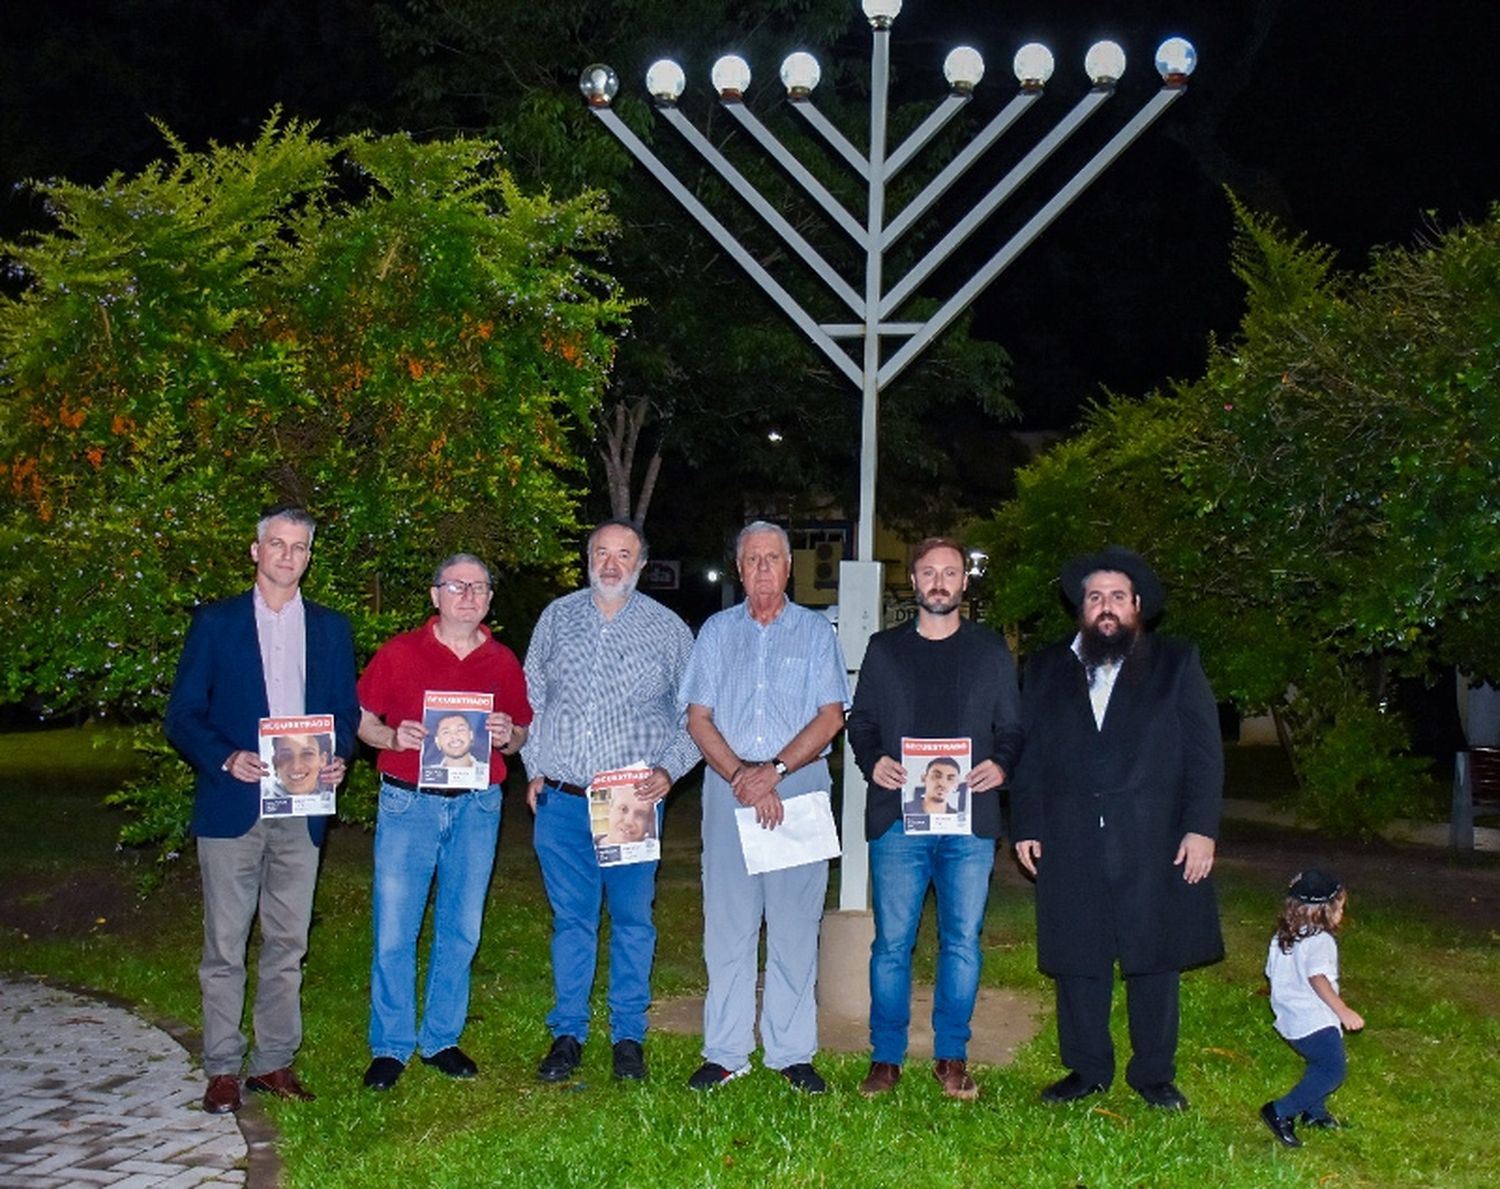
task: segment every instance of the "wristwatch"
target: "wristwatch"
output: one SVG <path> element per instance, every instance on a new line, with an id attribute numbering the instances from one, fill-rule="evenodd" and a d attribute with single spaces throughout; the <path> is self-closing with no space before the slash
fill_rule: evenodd
<path id="1" fill-rule="evenodd" d="M 787 776 L 789 769 L 783 760 L 779 756 L 770 761 L 771 765 L 776 772 L 779 778 L 783 778 Z"/>

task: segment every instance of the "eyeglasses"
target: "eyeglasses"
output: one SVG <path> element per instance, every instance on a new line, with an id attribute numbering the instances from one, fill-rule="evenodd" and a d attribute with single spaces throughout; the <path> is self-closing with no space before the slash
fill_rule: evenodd
<path id="1" fill-rule="evenodd" d="M 436 588 L 445 591 L 451 595 L 460 597 L 468 593 L 472 593 L 477 597 L 483 597 L 489 595 L 491 588 L 487 581 L 478 581 L 468 582 L 452 580 L 439 583 L 435 584 Z"/>

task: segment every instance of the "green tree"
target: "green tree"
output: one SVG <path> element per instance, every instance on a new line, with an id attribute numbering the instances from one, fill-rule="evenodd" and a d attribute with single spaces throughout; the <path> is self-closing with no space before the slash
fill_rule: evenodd
<path id="1" fill-rule="evenodd" d="M 1297 761 L 1306 812 L 1332 828 L 1371 831 L 1408 804 L 1419 773 L 1399 717 L 1383 712 L 1393 676 L 1428 674 L 1439 661 L 1492 679 L 1500 670 L 1500 434 L 1500 213 L 1414 248 L 1382 250 L 1361 276 L 1338 275 L 1326 250 L 1286 236 L 1274 224 L 1235 205 L 1241 228 L 1232 263 L 1248 294 L 1238 338 L 1213 349 L 1203 378 L 1141 401 L 1113 397 L 1091 411 L 1080 435 L 1042 458 L 1020 477 L 1018 497 L 990 525 L 990 549 L 1014 568 L 1000 579 L 997 614 L 1033 629 L 1060 630 L 1062 618 L 1052 577 L 1062 556 L 1112 538 L 1140 548 L 1154 559 L 1171 588 L 1170 626 L 1199 640 L 1218 693 L 1248 711 L 1273 710 Z"/>
<path id="2" fill-rule="evenodd" d="M 475 139 L 419 144 L 404 136 L 319 140 L 309 126 L 270 119 L 253 143 L 192 152 L 170 138 L 172 157 L 130 177 L 116 175 L 95 188 L 54 181 L 40 187 L 57 227 L 0 249 L 25 289 L 0 307 L 0 629 L 7 641 L 0 677 L 3 700 L 30 699 L 44 715 L 79 709 L 154 717 L 164 702 L 192 605 L 245 587 L 246 550 L 259 509 L 278 499 L 305 503 L 321 518 L 309 592 L 352 615 L 361 651 L 422 615 L 431 564 L 460 547 L 488 558 L 503 571 L 559 572 L 567 565 L 581 474 L 576 437 L 592 420 L 627 306 L 594 262 L 612 225 L 592 193 L 562 202 L 523 192 L 497 164 L 495 146 Z M 148 807 L 149 836 L 182 819 L 180 799 Z M 145 789 L 182 788 L 159 771 Z M 526 610 L 497 599 L 499 617 Z"/>

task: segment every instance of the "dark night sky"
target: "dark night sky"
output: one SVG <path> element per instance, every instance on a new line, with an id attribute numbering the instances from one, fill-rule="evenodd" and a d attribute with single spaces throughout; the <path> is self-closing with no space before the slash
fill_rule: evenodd
<path id="1" fill-rule="evenodd" d="M 939 63 L 947 45 L 966 39 L 985 52 L 994 106 L 1009 96 L 1009 60 L 1020 43 L 1035 39 L 1050 45 L 1058 61 L 1045 112 L 1035 111 L 1008 134 L 1026 147 L 1082 94 L 1081 61 L 1089 41 L 1108 35 L 1123 44 L 1131 61 L 1116 98 L 1080 135 L 1092 152 L 1158 85 L 1150 60 L 1161 39 L 1179 33 L 1196 43 L 1200 62 L 1188 92 L 979 300 L 976 329 L 1004 343 L 1016 359 L 1017 392 L 1031 426 L 1066 425 L 1079 404 L 1101 388 L 1139 394 L 1168 379 L 1200 375 L 1209 333 L 1232 334 L 1240 314 L 1240 290 L 1227 270 L 1232 221 L 1221 189 L 1228 185 L 1254 208 L 1273 213 L 1289 228 L 1337 249 L 1344 267 L 1363 267 L 1374 245 L 1412 243 L 1424 229 L 1481 217 L 1500 196 L 1500 103 L 1495 97 L 1491 53 L 1500 39 L 1500 4 L 1493 0 L 1444 0 L 1423 4 L 1389 0 L 1235 0 L 1210 4 L 1147 0 L 1125 5 L 1008 2 L 1001 5 L 910 0 L 901 16 L 931 48 L 920 55 Z M 1070 164 L 1017 196 L 1014 225 L 1084 159 L 1076 152 Z M 1002 213 L 989 243 L 998 244 L 1011 229 Z"/>
<path id="2" fill-rule="evenodd" d="M 969 176 L 969 200 L 1084 93 L 1081 58 L 1092 39 L 1112 35 L 1131 56 L 1126 77 L 1112 103 L 940 274 L 933 291 L 944 297 L 1157 88 L 1152 51 L 1163 37 L 1179 32 L 1196 42 L 1201 60 L 1189 91 L 978 303 L 975 329 L 1004 343 L 1016 360 L 1017 394 L 1030 427 L 1064 427 L 1103 386 L 1130 394 L 1201 371 L 1209 333 L 1229 334 L 1239 320 L 1240 294 L 1227 269 L 1231 221 L 1222 186 L 1340 252 L 1344 264 L 1358 268 L 1374 245 L 1411 243 L 1423 228 L 1481 216 L 1500 195 L 1499 111 L 1489 57 L 1500 40 L 1500 0 L 1199 0 L 1137 0 L 1132 4 L 908 0 L 894 32 L 899 98 L 941 97 L 940 63 L 949 46 L 965 40 L 984 52 L 989 72 L 972 109 L 974 128 L 1013 93 L 1009 60 L 1022 41 L 1044 40 L 1058 57 L 1058 71 L 1044 99 Z M 27 199 L 11 187 L 19 177 L 58 172 L 93 181 L 113 167 L 136 168 L 163 148 L 144 115 L 160 114 L 191 143 L 247 136 L 278 100 L 292 113 L 322 116 L 329 128 L 374 124 L 390 81 L 365 9 L 357 0 L 10 0 L 0 8 L 0 232 L 13 235 L 28 216 Z M 850 0 L 852 30 L 860 26 L 855 0 Z"/>

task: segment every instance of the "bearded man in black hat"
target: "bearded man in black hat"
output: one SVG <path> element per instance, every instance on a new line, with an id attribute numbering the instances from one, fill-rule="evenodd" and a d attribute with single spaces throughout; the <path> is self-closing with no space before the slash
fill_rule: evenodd
<path id="1" fill-rule="evenodd" d="M 1146 631 L 1163 607 L 1163 587 L 1145 560 L 1134 552 L 1113 546 L 1069 561 L 1061 571 L 1062 590 L 1077 612 L 1077 635 L 1036 654 L 1026 667 L 1022 701 L 1025 746 L 1011 781 L 1012 835 L 1020 864 L 1035 877 L 1039 968 L 1055 980 L 1060 1056 L 1068 1074 L 1041 1092 L 1043 1101 L 1054 1103 L 1084 1098 L 1110 1086 L 1115 1066 L 1109 1021 L 1116 962 L 1125 982 L 1132 1053 L 1125 1080 L 1149 1105 L 1185 1110 L 1188 1101 L 1174 1084 L 1180 971 L 1222 958 L 1223 945 L 1211 874 L 1222 803 L 1223 755 L 1215 701 L 1193 644 Z"/>

